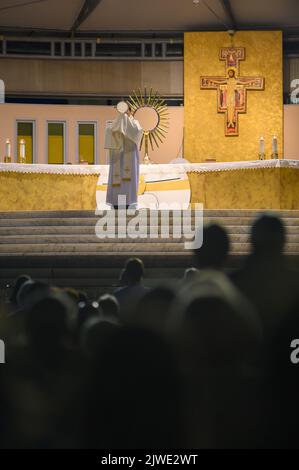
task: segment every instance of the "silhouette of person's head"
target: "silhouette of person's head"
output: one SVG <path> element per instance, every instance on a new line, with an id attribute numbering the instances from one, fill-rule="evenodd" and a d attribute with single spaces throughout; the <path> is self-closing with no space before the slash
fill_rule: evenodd
<path id="1" fill-rule="evenodd" d="M 115 296 L 108 294 L 103 294 L 98 300 L 99 307 L 102 309 L 104 316 L 105 317 L 113 319 L 117 319 L 119 315 L 120 306 Z"/>
<path id="2" fill-rule="evenodd" d="M 174 325 L 181 342 L 182 353 L 190 358 L 194 357 L 194 364 L 198 365 L 198 361 L 208 363 L 225 363 L 229 365 L 245 359 L 251 360 L 255 355 L 262 339 L 262 328 L 260 320 L 255 311 L 245 297 L 239 292 L 223 273 L 216 274 L 209 272 L 210 280 L 204 280 L 193 290 L 193 294 L 189 291 L 182 295 L 179 303 Z"/>
<path id="3" fill-rule="evenodd" d="M 264 214 L 255 221 L 252 227 L 251 234 L 251 240 L 254 253 L 258 255 L 278 255 L 282 254 L 286 236 L 285 232 L 285 228 L 282 221 L 276 216 L 272 215 Z"/>
<path id="4" fill-rule="evenodd" d="M 131 314 L 129 321 L 135 325 L 160 333 L 164 333 L 171 313 L 171 308 L 176 296 L 174 290 L 167 286 L 159 286 L 145 293 L 140 299 L 135 308 L 131 310 Z"/>
<path id="5" fill-rule="evenodd" d="M 199 270 L 198 269 L 194 267 L 189 267 L 191 268 L 187 268 L 184 273 L 184 281 L 189 282 L 189 281 L 193 281 L 198 275 L 199 274 Z"/>
<path id="6" fill-rule="evenodd" d="M 90 357 L 96 360 L 102 359 L 106 357 L 106 351 L 109 347 L 109 345 L 113 338 L 117 333 L 120 327 L 120 326 L 115 323 L 111 322 L 99 317 L 89 318 L 84 324 L 81 331 L 81 346 L 84 352 Z"/>
<path id="7" fill-rule="evenodd" d="M 122 269 L 119 277 L 119 285 L 122 286 L 126 286 L 128 284 L 127 277 L 126 269 L 124 269 L 126 268 Z"/>
<path id="8" fill-rule="evenodd" d="M 190 356 L 195 356 L 198 361 L 210 362 L 233 363 L 233 361 L 240 358 L 244 339 L 244 333 L 245 329 L 238 317 L 233 311 L 232 307 L 223 299 L 211 296 L 201 298 L 197 298 L 192 301 L 186 310 L 181 333 L 184 339 L 186 345 L 186 349 L 190 348 Z"/>
<path id="9" fill-rule="evenodd" d="M 79 294 L 77 290 L 72 288 L 64 288 L 63 291 L 64 292 L 77 304 L 80 302 Z"/>
<path id="10" fill-rule="evenodd" d="M 71 322 L 71 316 L 67 298 L 57 296 L 53 295 L 53 297 L 47 296 L 39 300 L 25 312 L 25 330 L 29 344 L 34 353 L 34 357 L 45 366 L 51 368 L 56 366 L 63 359 L 60 353 L 64 350 L 70 332 Z"/>
<path id="11" fill-rule="evenodd" d="M 21 285 L 16 298 L 17 303 L 18 307 L 23 308 L 21 309 L 28 308 L 32 305 L 39 300 L 48 295 L 52 292 L 53 288 L 48 284 L 44 282 L 40 281 L 36 281 L 29 279 Z"/>
<path id="12" fill-rule="evenodd" d="M 144 266 L 142 261 L 138 258 L 130 258 L 127 262 L 125 266 L 125 268 L 126 278 L 129 285 L 132 284 L 136 284 L 140 283 L 142 278 L 144 274 Z"/>
<path id="13" fill-rule="evenodd" d="M 201 268 L 216 269 L 220 269 L 223 267 L 227 257 L 229 249 L 229 238 L 226 230 L 222 227 L 216 224 L 211 224 L 204 227 L 203 232 L 203 244 L 200 248 L 195 250 L 195 255 L 198 267 Z"/>
<path id="14" fill-rule="evenodd" d="M 99 306 L 98 302 L 81 302 L 78 304 L 78 308 L 77 325 L 78 329 L 81 329 L 82 327 L 89 319 L 94 318 L 98 318 L 102 310 L 99 307 Z"/>
<path id="15" fill-rule="evenodd" d="M 26 275 L 21 275 L 16 278 L 15 282 L 11 295 L 10 299 L 11 303 L 16 304 L 17 304 L 17 296 L 20 290 L 24 283 L 31 280 L 30 276 Z"/>
<path id="16" fill-rule="evenodd" d="M 47 297 L 37 302 L 26 314 L 26 329 L 29 336 L 34 341 L 42 338 L 43 340 L 47 337 L 51 337 L 51 341 L 57 341 L 63 336 L 67 330 L 67 309 L 62 302 L 54 298 L 48 298 Z"/>

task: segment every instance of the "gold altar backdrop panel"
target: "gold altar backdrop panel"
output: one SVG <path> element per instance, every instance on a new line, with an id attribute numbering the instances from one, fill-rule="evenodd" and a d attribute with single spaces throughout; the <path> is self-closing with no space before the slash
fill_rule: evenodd
<path id="1" fill-rule="evenodd" d="M 275 134 L 278 139 L 279 158 L 283 155 L 283 87 L 282 72 L 283 68 L 282 49 L 282 31 L 240 31 L 235 34 L 233 43 L 234 47 L 245 47 L 245 60 L 240 62 L 240 76 L 259 76 L 265 78 L 265 90 L 257 91 L 251 90 L 247 92 L 247 113 L 239 115 L 239 136 L 225 136 L 225 114 L 217 113 L 217 90 L 200 90 L 200 76 L 225 76 L 225 61 L 219 61 L 219 51 L 221 47 L 231 47 L 231 37 L 225 32 L 203 32 L 185 33 L 184 44 L 184 101 L 185 105 L 184 116 L 185 135 L 184 146 L 184 156 L 191 162 L 201 162 L 208 158 L 214 158 L 218 161 L 231 161 L 254 160 L 258 159 L 259 139 L 262 135 L 265 139 L 266 158 L 270 158 L 272 150 L 272 138 Z"/>

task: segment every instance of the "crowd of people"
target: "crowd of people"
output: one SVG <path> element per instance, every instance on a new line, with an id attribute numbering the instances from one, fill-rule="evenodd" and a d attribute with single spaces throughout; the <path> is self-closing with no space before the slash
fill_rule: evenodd
<path id="1" fill-rule="evenodd" d="M 23 275 L 17 278 L 8 303 L 3 308 L 0 319 L 0 338 L 5 341 L 6 364 L 0 366 L 0 448 L 96 448 L 100 449 L 255 448 L 297 448 L 299 436 L 297 421 L 299 414 L 297 394 L 299 367 L 290 360 L 292 339 L 299 338 L 299 294 L 297 273 L 288 268 L 284 254 L 286 231 L 280 219 L 267 213 L 255 221 L 251 229 L 251 251 L 239 269 L 227 273 L 225 268 L 230 246 L 229 236 L 224 228 L 215 224 L 204 227 L 203 246 L 195 251 L 193 265 L 186 269 L 184 277 L 171 285 L 161 283 L 154 288 L 147 288 L 144 281 L 144 266 L 139 258 L 128 259 L 120 277 L 120 287 L 111 294 L 102 295 L 99 299 L 89 299 L 84 292 L 67 288 L 61 289 Z"/>

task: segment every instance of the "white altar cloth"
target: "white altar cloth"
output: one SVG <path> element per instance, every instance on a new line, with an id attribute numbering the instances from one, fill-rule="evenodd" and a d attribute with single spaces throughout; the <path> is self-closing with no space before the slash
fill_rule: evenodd
<path id="1" fill-rule="evenodd" d="M 299 160 L 293 160 L 282 159 L 278 160 L 263 160 L 235 162 L 198 163 L 174 164 L 156 164 L 140 165 L 140 175 L 156 175 L 159 179 L 174 174 L 183 174 L 192 172 L 197 173 L 238 170 L 252 170 L 262 168 L 292 168 L 299 169 Z M 109 165 L 73 165 L 29 164 L 7 163 L 0 163 L 0 172 L 34 173 L 47 174 L 76 175 L 97 175 L 108 176 Z"/>

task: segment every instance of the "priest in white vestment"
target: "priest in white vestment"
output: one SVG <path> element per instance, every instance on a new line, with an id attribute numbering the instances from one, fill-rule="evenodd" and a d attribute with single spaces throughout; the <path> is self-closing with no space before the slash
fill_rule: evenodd
<path id="1" fill-rule="evenodd" d="M 120 206 L 119 196 L 126 197 L 125 206 L 127 207 L 132 205 L 136 207 L 137 205 L 139 178 L 139 154 L 138 149 L 143 135 L 143 131 L 138 121 L 134 118 L 129 107 L 126 113 L 119 113 L 119 115 L 113 122 L 110 127 L 106 129 L 105 144 L 105 148 L 109 150 L 109 172 L 107 194 L 106 199 L 106 203 L 116 208 Z"/>

